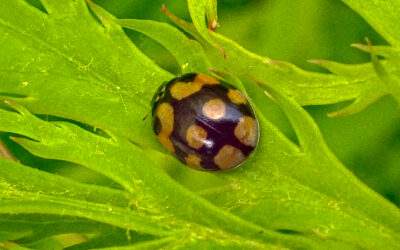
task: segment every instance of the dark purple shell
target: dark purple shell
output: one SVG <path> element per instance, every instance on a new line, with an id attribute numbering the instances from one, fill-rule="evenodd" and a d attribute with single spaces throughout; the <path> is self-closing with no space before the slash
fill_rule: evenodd
<path id="1" fill-rule="evenodd" d="M 153 129 L 161 143 L 181 161 L 195 169 L 211 171 L 215 170 L 230 169 L 238 166 L 248 157 L 255 148 L 258 142 L 259 134 L 258 122 L 247 99 L 239 90 L 228 84 L 206 75 L 193 73 L 178 77 L 161 86 L 154 97 L 153 116 Z"/>

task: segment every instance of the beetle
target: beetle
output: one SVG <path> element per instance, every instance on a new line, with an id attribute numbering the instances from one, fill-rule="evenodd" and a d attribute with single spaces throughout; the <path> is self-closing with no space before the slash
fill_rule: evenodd
<path id="1" fill-rule="evenodd" d="M 229 84 L 206 74 L 198 73 L 189 73 L 173 79 L 161 85 L 154 95 L 152 102 L 153 130 L 161 144 L 181 161 L 190 167 L 198 170 L 213 171 L 232 169 L 240 165 L 247 159 L 257 146 L 259 138 L 259 124 L 254 112 L 246 96 L 236 88 Z"/>

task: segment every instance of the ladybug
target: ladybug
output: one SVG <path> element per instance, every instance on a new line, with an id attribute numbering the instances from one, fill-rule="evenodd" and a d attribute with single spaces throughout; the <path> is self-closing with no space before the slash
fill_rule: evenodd
<path id="1" fill-rule="evenodd" d="M 152 103 L 153 129 L 161 144 L 181 161 L 192 168 L 200 170 L 213 171 L 231 169 L 241 165 L 256 147 L 259 137 L 259 126 L 253 110 L 245 96 L 237 89 L 231 85 L 204 74 L 190 73 L 173 79 L 161 85 L 155 94 Z"/>

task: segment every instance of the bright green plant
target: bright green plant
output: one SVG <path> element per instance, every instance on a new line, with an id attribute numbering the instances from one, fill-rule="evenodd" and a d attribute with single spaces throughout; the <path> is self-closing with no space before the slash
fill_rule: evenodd
<path id="1" fill-rule="evenodd" d="M 104 185 L 83 183 L 78 180 L 43 171 L 9 159 L 0 159 L 0 247 L 8 249 L 82 249 L 95 248 L 130 249 L 271 249 L 279 248 L 300 249 L 396 249 L 400 244 L 400 210 L 363 184 L 340 163 L 325 144 L 317 126 L 301 105 L 338 103 L 347 100 L 354 100 L 349 106 L 331 115 L 343 115 L 358 112 L 382 96 L 390 93 L 400 102 L 400 15 L 400 0 L 344 0 L 347 4 L 366 19 L 391 45 L 385 46 L 356 45 L 371 54 L 372 64 L 346 65 L 322 60 L 314 61 L 334 74 L 311 73 L 300 69 L 291 64 L 272 60 L 247 51 L 231 40 L 207 29 L 206 18 L 211 25 L 216 19 L 216 1 L 187 1 L 193 25 L 170 15 L 174 22 L 197 40 L 192 39 L 174 26 L 150 20 L 117 19 L 95 4 L 81 0 L 41 0 L 44 10 L 40 10 L 21 0 L 0 1 L 0 97 L 3 101 L 0 111 L 0 131 L 6 132 L 13 140 L 33 154 L 46 159 L 59 160 L 91 170 L 108 178 Z M 181 72 L 209 72 L 211 68 L 247 92 L 257 112 L 261 128 L 261 140 L 255 154 L 244 166 L 234 171 L 217 174 L 197 172 L 186 168 L 161 148 L 152 133 L 149 119 L 142 119 L 149 114 L 151 97 L 159 85 L 174 76 L 158 66 L 137 48 L 125 34 L 122 27 L 142 33 L 159 43 L 171 53 L 181 68 Z M 266 105 L 277 105 L 288 118 L 297 135 L 298 145 L 291 141 L 269 120 Z M 377 60 L 382 55 L 386 60 Z"/>

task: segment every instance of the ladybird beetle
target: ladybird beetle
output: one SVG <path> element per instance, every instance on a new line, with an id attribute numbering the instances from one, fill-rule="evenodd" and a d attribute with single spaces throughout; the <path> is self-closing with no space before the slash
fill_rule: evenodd
<path id="1" fill-rule="evenodd" d="M 237 167 L 247 158 L 257 145 L 259 136 L 259 128 L 257 119 L 246 97 L 237 89 L 226 83 L 204 74 L 189 73 L 162 84 L 155 94 L 152 103 L 153 129 L 161 144 L 181 161 L 194 169 L 211 171 L 231 169 Z"/>

